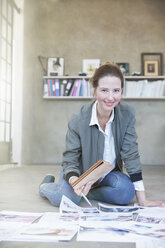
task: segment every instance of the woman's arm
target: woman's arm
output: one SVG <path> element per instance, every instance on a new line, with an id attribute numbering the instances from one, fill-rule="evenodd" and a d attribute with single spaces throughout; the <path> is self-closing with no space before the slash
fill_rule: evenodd
<path id="1" fill-rule="evenodd" d="M 134 112 L 132 112 L 131 117 L 126 130 L 123 141 L 121 152 L 121 157 L 125 164 L 125 167 L 132 181 L 134 182 L 142 180 L 142 171 L 141 166 L 139 153 L 138 151 L 137 136 L 135 128 L 135 116 Z M 151 206 L 165 206 L 165 202 L 159 201 L 147 200 L 146 196 L 145 191 L 135 189 L 137 201 L 139 205 L 148 207 Z"/>
<path id="2" fill-rule="evenodd" d="M 136 195 L 137 201 L 140 206 L 151 207 L 160 207 L 165 206 L 165 203 L 161 201 L 159 201 L 147 200 L 146 197 L 145 191 L 136 191 Z"/>
<path id="3" fill-rule="evenodd" d="M 72 117 L 70 121 L 68 123 L 68 128 L 66 136 L 65 145 L 65 150 L 63 154 L 62 165 L 64 174 L 64 178 L 68 181 L 71 176 L 80 176 L 80 164 L 81 150 L 81 146 L 80 137 L 78 131 L 78 121 L 76 117 Z"/>

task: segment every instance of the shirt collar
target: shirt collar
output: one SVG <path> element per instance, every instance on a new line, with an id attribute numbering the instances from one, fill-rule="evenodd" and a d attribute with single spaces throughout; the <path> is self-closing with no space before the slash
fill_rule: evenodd
<path id="1" fill-rule="evenodd" d="M 94 103 L 92 109 L 92 113 L 90 122 L 89 126 L 96 125 L 100 126 L 99 125 L 99 124 L 97 116 L 97 108 L 96 108 L 98 101 L 94 101 L 96 102 Z M 114 118 L 114 108 L 108 122 L 106 123 L 112 123 L 112 122 Z"/>

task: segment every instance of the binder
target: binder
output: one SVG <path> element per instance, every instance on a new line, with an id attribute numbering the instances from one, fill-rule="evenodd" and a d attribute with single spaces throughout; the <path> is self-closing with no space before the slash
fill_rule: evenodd
<path id="1" fill-rule="evenodd" d="M 56 80 L 52 79 L 52 86 L 53 92 L 53 96 L 55 96 L 55 81 Z"/>
<path id="2" fill-rule="evenodd" d="M 69 96 L 70 93 L 74 82 L 72 79 L 70 79 L 67 84 L 65 89 L 64 96 Z"/>
<path id="3" fill-rule="evenodd" d="M 49 94 L 48 93 L 48 86 L 47 81 L 48 80 L 44 79 L 44 95 L 46 98 Z"/>
<path id="4" fill-rule="evenodd" d="M 55 94 L 56 96 L 60 96 L 60 83 L 58 78 L 56 78 L 55 81 Z"/>
<path id="5" fill-rule="evenodd" d="M 48 88 L 48 96 L 51 96 L 51 84 L 50 79 L 47 80 Z"/>
<path id="6" fill-rule="evenodd" d="M 92 166 L 77 179 L 77 180 L 72 183 L 72 187 L 75 189 L 77 189 L 84 185 L 90 181 L 94 181 L 95 182 L 103 176 L 108 173 L 114 169 L 114 166 L 111 164 L 102 160 L 100 160 Z"/>
<path id="7" fill-rule="evenodd" d="M 76 96 L 79 85 L 79 79 L 76 79 L 74 84 L 73 89 L 72 96 Z"/>

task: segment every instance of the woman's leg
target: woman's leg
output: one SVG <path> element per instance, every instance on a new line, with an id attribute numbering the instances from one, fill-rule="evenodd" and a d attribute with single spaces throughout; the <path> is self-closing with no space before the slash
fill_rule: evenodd
<path id="1" fill-rule="evenodd" d="M 112 171 L 101 181 L 98 187 L 94 188 L 89 192 L 88 197 L 93 200 L 103 201 L 104 202 L 114 204 L 125 205 L 129 203 L 133 198 L 135 194 L 135 191 L 134 186 L 129 177 L 126 175 L 118 171 Z"/>
<path id="2" fill-rule="evenodd" d="M 75 203 L 78 204 L 81 199 L 81 197 L 76 194 L 73 189 L 64 178 L 63 180 L 63 174 L 61 170 L 59 182 L 57 183 L 52 182 L 50 183 L 46 183 L 40 186 L 39 193 L 41 197 L 46 197 L 51 203 L 53 205 L 57 207 L 59 207 L 63 194 L 64 195 L 68 197 L 70 199 Z"/>

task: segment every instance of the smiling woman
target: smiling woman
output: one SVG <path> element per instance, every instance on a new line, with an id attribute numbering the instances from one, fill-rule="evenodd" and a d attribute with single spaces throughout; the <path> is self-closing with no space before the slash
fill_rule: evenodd
<path id="1" fill-rule="evenodd" d="M 98 102 L 97 113 L 99 123 L 102 123 L 104 120 L 104 124 L 103 131 L 105 128 L 105 126 L 115 106 L 120 102 L 122 93 L 121 84 L 121 83 L 120 79 L 114 76 L 107 76 L 103 77 L 99 80 L 97 88 L 94 89 L 94 95 Z"/>
<path id="2" fill-rule="evenodd" d="M 68 129 L 66 137 L 66 147 L 63 156 L 61 175 L 58 183 L 56 184 L 52 175 L 46 176 L 40 187 L 40 195 L 47 198 L 54 206 L 59 206 L 63 194 L 69 197 L 73 202 L 78 203 L 81 199 L 82 193 L 91 199 L 108 203 L 123 205 L 128 204 L 133 198 L 136 192 L 138 203 L 145 206 L 160 206 L 165 203 L 157 201 L 148 201 L 145 196 L 140 159 L 138 151 L 137 138 L 135 127 L 135 119 L 134 110 L 127 104 L 120 101 L 124 85 L 124 81 L 122 73 L 117 65 L 112 63 L 107 62 L 99 67 L 95 72 L 90 81 L 92 85 L 93 89 L 94 100 L 92 104 L 83 106 L 80 111 L 72 116 L 68 124 Z M 107 173 L 96 182 L 91 181 L 73 190 L 72 186 L 75 180 L 99 160 L 103 160 L 113 165 L 115 168 Z M 123 173 L 123 163 L 128 175 Z"/>

